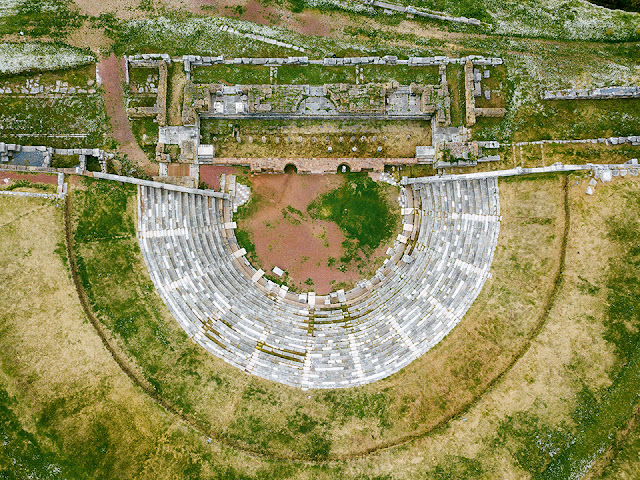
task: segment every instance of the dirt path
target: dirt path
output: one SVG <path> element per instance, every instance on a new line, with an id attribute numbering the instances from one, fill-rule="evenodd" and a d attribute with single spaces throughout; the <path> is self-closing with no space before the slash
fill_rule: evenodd
<path id="1" fill-rule="evenodd" d="M 182 111 L 183 93 L 186 82 L 186 75 L 181 65 L 182 64 L 172 64 L 168 73 L 169 90 L 168 101 L 168 124 L 171 125 L 178 126 L 182 125 Z M 174 65 L 178 67 L 177 69 Z"/>
<path id="2" fill-rule="evenodd" d="M 26 180 L 32 183 L 42 183 L 54 185 L 58 184 L 58 178 L 57 174 L 37 173 L 37 174 L 8 171 L 0 171 L 0 187 L 11 184 L 15 180 Z"/>
<path id="3" fill-rule="evenodd" d="M 119 143 L 118 152 L 126 155 L 149 175 L 157 175 L 157 166 L 152 164 L 135 139 L 126 112 L 122 85 L 125 80 L 124 75 L 124 60 L 112 55 L 100 61 L 97 68 L 101 78 L 105 93 L 105 105 L 112 129 L 112 135 Z"/>

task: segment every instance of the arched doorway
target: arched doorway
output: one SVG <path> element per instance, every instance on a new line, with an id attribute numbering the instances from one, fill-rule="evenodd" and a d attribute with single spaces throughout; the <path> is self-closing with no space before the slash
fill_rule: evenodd
<path id="1" fill-rule="evenodd" d="M 284 171 L 285 174 L 297 174 L 297 167 L 293 164 L 290 163 L 285 166 Z"/>

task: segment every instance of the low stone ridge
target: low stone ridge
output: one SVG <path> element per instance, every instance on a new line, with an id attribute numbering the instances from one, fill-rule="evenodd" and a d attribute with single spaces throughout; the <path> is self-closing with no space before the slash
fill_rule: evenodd
<path id="1" fill-rule="evenodd" d="M 360 0 L 365 4 L 384 9 L 385 12 L 392 12 L 405 13 L 408 15 L 423 17 L 456 23 L 466 24 L 478 26 L 482 25 L 487 26 L 491 26 L 491 25 L 474 18 L 468 18 L 463 16 L 455 17 L 442 12 L 432 12 L 410 6 L 400 5 L 383 1 L 371 0 Z"/>
<path id="2" fill-rule="evenodd" d="M 590 89 L 569 89 L 553 91 L 545 90 L 542 96 L 543 100 L 558 100 L 581 99 L 604 99 L 627 98 L 640 98 L 640 86 L 613 86 Z"/>
<path id="3" fill-rule="evenodd" d="M 403 189 L 403 234 L 398 236 L 389 258 L 372 279 L 360 282 L 355 289 L 317 297 L 314 292 L 295 294 L 266 278 L 251 266 L 236 243 L 232 228 L 225 228 L 231 220 L 230 201 L 200 195 L 144 186 L 139 187 L 139 240 L 142 253 L 155 286 L 177 321 L 193 340 L 215 355 L 250 374 L 300 388 L 345 388 L 373 382 L 395 373 L 437 344 L 462 318 L 481 290 L 488 275 L 499 233 L 500 213 L 497 182 L 494 178 L 468 181 L 421 184 Z"/>

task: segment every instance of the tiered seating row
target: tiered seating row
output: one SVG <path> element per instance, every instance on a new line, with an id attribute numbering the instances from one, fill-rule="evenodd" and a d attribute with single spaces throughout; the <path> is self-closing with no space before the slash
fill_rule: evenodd
<path id="1" fill-rule="evenodd" d="M 384 267 L 390 274 L 368 292 L 339 304 L 310 304 L 283 298 L 275 288 L 268 294 L 239 269 L 224 233 L 219 199 L 143 186 L 139 187 L 139 242 L 151 277 L 162 298 L 183 329 L 198 343 L 212 353 L 246 372 L 279 382 L 303 388 L 343 388 L 373 382 L 401 369 L 441 340 L 461 319 L 482 288 L 488 275 L 498 236 L 500 216 L 497 183 L 495 178 L 414 185 L 410 196 L 413 213 L 405 222 L 415 224 L 402 260 Z"/>

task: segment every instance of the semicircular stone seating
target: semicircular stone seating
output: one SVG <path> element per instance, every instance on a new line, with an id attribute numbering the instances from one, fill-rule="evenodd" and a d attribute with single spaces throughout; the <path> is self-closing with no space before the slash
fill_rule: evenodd
<path id="1" fill-rule="evenodd" d="M 366 384 L 391 375 L 422 355 L 441 340 L 462 318 L 481 290 L 488 275 L 499 233 L 500 213 L 497 179 L 479 179 L 415 184 L 403 190 L 403 232 L 389 251 L 390 257 L 371 280 L 364 281 L 349 292 L 338 291 L 326 296 L 295 294 L 265 278 L 251 266 L 237 245 L 232 231 L 230 200 L 139 186 L 139 243 L 151 277 L 164 302 L 189 336 L 208 351 L 250 374 L 301 388 L 342 388 Z"/>

